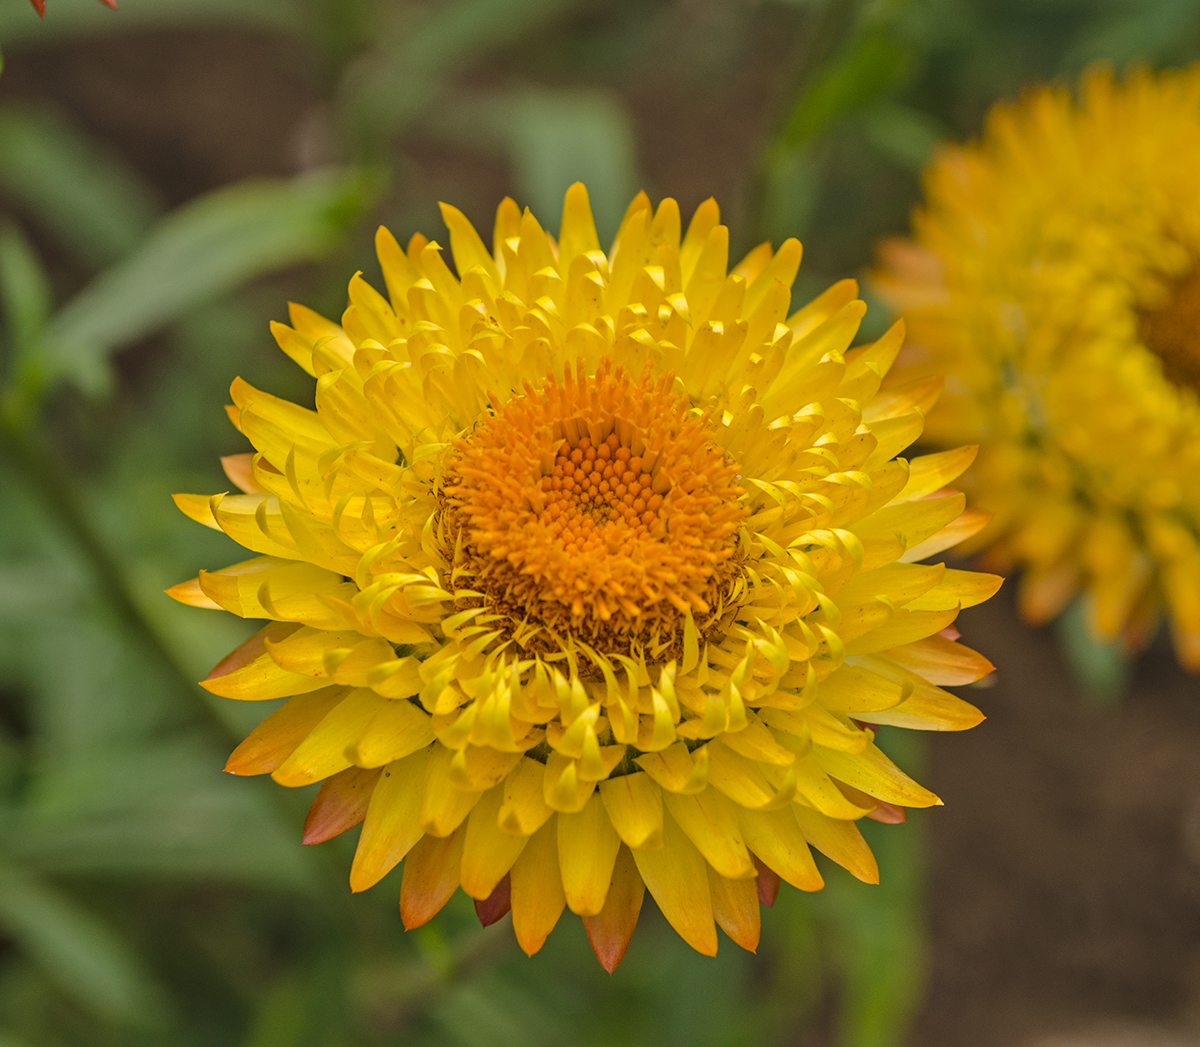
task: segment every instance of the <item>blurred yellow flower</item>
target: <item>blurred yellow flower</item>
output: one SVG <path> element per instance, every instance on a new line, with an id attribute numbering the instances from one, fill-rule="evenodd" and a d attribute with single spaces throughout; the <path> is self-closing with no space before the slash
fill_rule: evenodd
<path id="1" fill-rule="evenodd" d="M 945 447 L 972 440 L 983 447 L 967 489 L 997 515 L 979 541 L 989 546 L 989 566 L 1023 568 L 1018 597 L 1024 617 L 1035 624 L 1049 620 L 1082 592 L 1092 630 L 1136 649 L 1149 642 L 1166 608 L 1179 659 L 1189 670 L 1200 668 L 1200 178 L 1200 68 L 1162 73 L 1138 71 L 1119 84 L 1105 69 L 1084 76 L 1077 100 L 1063 87 L 1042 88 L 993 109 L 980 143 L 941 150 L 925 173 L 926 203 L 914 218 L 914 241 L 885 244 L 876 287 L 907 317 L 910 341 L 892 378 L 949 373 L 948 393 L 930 419 L 926 436 Z"/>
<path id="2" fill-rule="evenodd" d="M 233 754 L 227 768 L 297 787 L 322 781 L 304 831 L 313 843 L 363 823 L 349 882 L 366 890 L 404 859 L 400 906 L 406 927 L 424 924 L 461 885 L 487 923 L 511 911 L 519 945 L 536 952 L 567 906 L 581 916 L 598 958 L 611 971 L 624 955 L 647 887 L 671 925 L 700 952 L 716 952 L 716 924 L 749 950 L 758 944 L 760 899 L 772 902 L 781 879 L 807 891 L 823 886 L 809 844 L 869 882 L 879 875 L 855 819 L 903 820 L 903 808 L 939 803 L 876 748 L 872 723 L 948 731 L 974 726 L 981 714 L 938 685 L 973 682 L 992 668 L 949 629 L 959 610 L 991 596 L 999 578 L 910 562 L 949 547 L 983 523 L 946 485 L 971 462 L 973 448 L 903 460 L 941 386 L 926 379 L 882 396 L 876 391 L 903 338 L 898 326 L 874 344 L 847 352 L 865 308 L 847 280 L 788 318 L 801 245 L 761 246 L 727 274 L 728 233 L 712 200 L 700 206 L 683 239 L 676 201 L 633 200 L 609 254 L 601 252 L 583 185 L 568 190 L 557 241 L 509 199 L 498 208 L 492 252 L 458 210 L 443 205 L 456 277 L 436 244 L 416 235 L 404 251 L 384 228 L 376 240 L 388 299 L 355 275 L 340 327 L 298 305 L 274 331 L 281 348 L 316 379 L 316 412 L 235 382 L 230 417 L 258 451 L 224 460 L 240 495 L 176 496 L 182 510 L 261 555 L 171 589 L 179 601 L 274 621 L 219 665 L 203 685 L 216 694 L 247 700 L 287 698 Z"/>

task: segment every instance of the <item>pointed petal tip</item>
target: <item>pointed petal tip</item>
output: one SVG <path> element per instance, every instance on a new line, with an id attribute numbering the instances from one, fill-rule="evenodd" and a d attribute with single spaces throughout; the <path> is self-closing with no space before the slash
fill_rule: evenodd
<path id="1" fill-rule="evenodd" d="M 502 919 L 511 909 L 511 882 L 510 875 L 506 874 L 487 899 L 474 899 L 474 905 L 477 917 L 483 927 L 488 927 Z"/>

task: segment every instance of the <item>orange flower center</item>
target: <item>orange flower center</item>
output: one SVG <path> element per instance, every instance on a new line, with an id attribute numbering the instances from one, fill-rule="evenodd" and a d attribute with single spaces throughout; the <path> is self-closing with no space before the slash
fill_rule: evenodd
<path id="1" fill-rule="evenodd" d="M 444 537 L 457 585 L 485 599 L 489 609 L 509 619 L 512 637 L 530 650 L 557 649 L 569 635 L 608 653 L 626 653 L 638 644 L 653 658 L 666 657 L 677 644 L 690 614 L 703 635 L 719 626 L 736 572 L 737 526 L 745 512 L 735 480 L 738 469 L 711 440 L 707 420 L 689 411 L 687 400 L 673 392 L 671 373 L 654 378 L 648 367 L 639 380 L 604 359 L 594 377 L 568 369 L 562 383 L 550 375 L 540 391 L 529 386 L 456 443 L 444 480 Z"/>
<path id="2" fill-rule="evenodd" d="M 1144 312 L 1139 316 L 1139 334 L 1144 344 L 1161 359 L 1166 378 L 1178 387 L 1189 387 L 1200 393 L 1200 265 L 1176 282 L 1170 290 L 1166 304 L 1157 309 Z"/>

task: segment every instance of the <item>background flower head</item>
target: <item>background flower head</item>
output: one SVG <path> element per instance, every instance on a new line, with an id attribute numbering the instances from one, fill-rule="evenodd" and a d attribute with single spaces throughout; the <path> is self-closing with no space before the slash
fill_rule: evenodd
<path id="1" fill-rule="evenodd" d="M 486 922 L 510 909 L 521 947 L 536 952 L 566 907 L 582 917 L 599 960 L 612 970 L 625 951 L 647 888 L 672 926 L 700 952 L 716 952 L 716 924 L 746 949 L 758 944 L 760 899 L 771 902 L 781 879 L 807 891 L 822 886 L 810 844 L 869 882 L 879 876 L 856 819 L 903 820 L 903 808 L 939 803 L 875 747 L 873 724 L 953 731 L 976 724 L 981 714 L 938 686 L 976 681 L 992 667 L 954 639 L 956 613 L 994 593 L 998 578 L 914 563 L 969 536 L 986 520 L 946 487 L 973 459 L 970 447 L 906 461 L 895 456 L 916 439 L 941 382 L 924 378 L 882 394 L 878 387 L 903 339 L 899 325 L 874 344 L 849 350 L 864 308 L 847 280 L 789 316 L 800 245 L 760 246 L 728 273 L 728 234 L 712 201 L 700 206 L 685 232 L 674 200 L 634 199 L 608 253 L 600 250 L 585 189 L 568 190 L 557 240 L 508 199 L 498 209 L 491 251 L 457 209 L 443 205 L 455 272 L 437 244 L 416 235 L 404 250 L 381 228 L 376 241 L 388 297 L 355 276 L 340 326 L 298 305 L 274 334 L 285 352 L 317 379 L 315 412 L 235 381 L 230 417 L 258 450 L 224 460 L 242 495 L 177 496 L 181 509 L 261 555 L 173 588 L 178 600 L 274 621 L 215 668 L 205 687 L 240 700 L 290 697 L 231 756 L 228 769 L 297 786 L 323 781 L 305 829 L 313 843 L 363 822 L 350 885 L 362 891 L 404 859 L 401 908 L 407 927 L 427 922 L 461 884 Z"/>
<path id="2" fill-rule="evenodd" d="M 911 341 L 900 370 L 910 376 L 931 371 L 951 373 L 947 396 L 932 417 L 926 434 L 940 444 L 979 441 L 982 449 L 968 487 L 997 517 L 982 537 L 994 566 L 1021 566 L 1020 606 L 1027 621 L 1044 623 L 1082 592 L 1094 633 L 1140 648 L 1152 637 L 1165 610 L 1181 663 L 1200 670 L 1200 302 L 1200 199 L 1194 174 L 1200 161 L 1200 70 L 1133 73 L 1120 82 L 1105 68 L 1085 75 L 1076 97 L 1065 87 L 1043 87 L 993 109 L 980 142 L 939 152 L 925 174 L 926 202 L 914 219 L 914 240 L 885 246 L 877 286 L 907 317 Z"/>

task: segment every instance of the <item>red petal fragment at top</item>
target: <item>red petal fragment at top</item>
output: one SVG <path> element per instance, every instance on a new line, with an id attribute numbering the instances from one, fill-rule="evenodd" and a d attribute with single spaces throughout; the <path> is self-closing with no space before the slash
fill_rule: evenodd
<path id="1" fill-rule="evenodd" d="M 118 5 L 116 0 L 100 0 L 101 3 L 113 10 L 118 10 Z"/>
<path id="2" fill-rule="evenodd" d="M 482 926 L 487 927 L 497 922 L 511 910 L 511 882 L 510 877 L 507 873 L 493 891 L 486 899 L 474 901 L 476 912 Z"/>
<path id="3" fill-rule="evenodd" d="M 361 823 L 365 817 L 374 786 L 383 768 L 368 769 L 352 767 L 331 777 L 323 782 L 310 808 L 304 824 L 302 843 L 307 845 L 324 842 Z"/>
<path id="4" fill-rule="evenodd" d="M 44 18 L 45 12 L 44 0 L 31 0 L 33 6 L 35 10 L 39 15 L 39 16 Z"/>
<path id="5" fill-rule="evenodd" d="M 755 855 L 753 859 L 758 872 L 757 879 L 757 889 L 760 903 L 769 907 L 773 907 L 779 891 L 781 882 L 780 876 L 761 862 Z"/>

